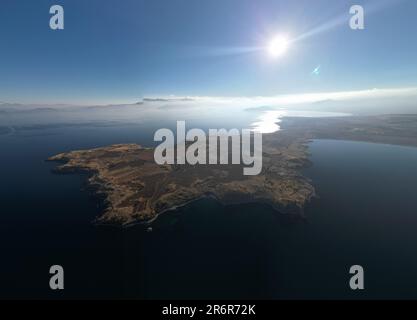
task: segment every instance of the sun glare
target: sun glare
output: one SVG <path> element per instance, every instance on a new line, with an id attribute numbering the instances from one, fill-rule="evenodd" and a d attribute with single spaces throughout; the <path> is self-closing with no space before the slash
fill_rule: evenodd
<path id="1" fill-rule="evenodd" d="M 281 56 L 287 52 L 289 46 L 289 42 L 288 39 L 284 36 L 280 35 L 271 40 L 269 44 L 267 49 L 270 56 L 274 58 Z"/>

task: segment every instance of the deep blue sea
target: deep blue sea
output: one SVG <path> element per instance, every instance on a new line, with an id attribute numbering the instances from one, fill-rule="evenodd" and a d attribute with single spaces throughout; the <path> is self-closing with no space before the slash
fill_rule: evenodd
<path id="1" fill-rule="evenodd" d="M 48 157 L 60 152 L 127 142 L 150 143 L 154 131 L 146 127 L 112 125 L 108 126 L 53 126 L 35 127 L 0 136 L 1 155 L 0 160 L 0 250 L 0 298 L 138 298 L 142 299 L 255 298 L 278 299 L 301 298 L 417 298 L 417 148 L 344 141 L 318 140 L 310 144 L 312 166 L 305 169 L 305 174 L 312 179 L 318 195 L 305 209 L 305 218 L 296 218 L 275 212 L 269 206 L 256 204 L 224 207 L 213 200 L 200 200 L 180 210 L 160 216 L 154 224 L 152 233 L 139 226 L 123 229 L 113 227 L 95 226 L 91 222 L 101 212 L 97 201 L 85 191 L 85 177 L 78 175 L 58 175 L 51 172 L 56 164 L 43 161 Z M 55 264 L 63 265 L 65 273 L 65 290 L 52 292 L 49 287 L 49 267 Z M 365 291 L 352 291 L 349 287 L 349 267 L 358 264 L 364 267 L 365 274 Z"/>

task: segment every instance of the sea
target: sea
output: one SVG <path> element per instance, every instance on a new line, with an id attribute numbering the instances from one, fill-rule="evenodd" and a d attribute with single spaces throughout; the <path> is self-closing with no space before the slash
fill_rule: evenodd
<path id="1" fill-rule="evenodd" d="M 151 229 L 138 225 L 127 228 L 94 225 L 93 221 L 103 209 L 98 201 L 86 189 L 86 175 L 53 173 L 56 163 L 46 162 L 47 158 L 60 152 L 108 145 L 115 143 L 137 143 L 151 146 L 154 129 L 164 124 L 129 123 L 125 121 L 65 122 L 58 113 L 54 121 L 8 125 L 5 121 L 0 136 L 1 155 L 0 160 L 0 298 L 53 299 L 123 299 L 417 299 L 417 148 L 336 140 L 314 140 L 308 145 L 312 165 L 302 171 L 312 182 L 318 195 L 306 206 L 303 218 L 282 214 L 265 205 L 259 204 L 224 206 L 212 199 L 203 199 L 162 215 L 154 222 Z M 349 283 L 352 276 L 349 271 L 352 265 L 361 265 L 364 271 L 364 290 L 351 290 Z M 64 290 L 50 290 L 51 265 L 61 265 L 64 270 Z"/>

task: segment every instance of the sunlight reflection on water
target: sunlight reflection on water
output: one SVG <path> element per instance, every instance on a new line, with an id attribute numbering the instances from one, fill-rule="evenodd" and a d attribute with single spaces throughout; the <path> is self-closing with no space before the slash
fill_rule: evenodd
<path id="1" fill-rule="evenodd" d="M 264 112 L 259 116 L 257 117 L 257 121 L 253 122 L 251 125 L 252 130 L 262 133 L 272 133 L 280 130 L 280 126 L 279 124 L 282 120 L 283 117 L 334 117 L 347 116 L 351 115 L 346 113 L 328 112 L 304 111 L 299 110 L 295 111 L 285 110 L 270 110 Z"/>
<path id="2" fill-rule="evenodd" d="M 279 124 L 277 124 L 281 122 L 281 118 L 288 113 L 284 110 L 280 110 L 282 111 L 267 111 L 260 116 L 258 118 L 256 122 L 252 123 L 252 126 L 253 130 L 262 133 L 272 133 L 280 130 Z"/>

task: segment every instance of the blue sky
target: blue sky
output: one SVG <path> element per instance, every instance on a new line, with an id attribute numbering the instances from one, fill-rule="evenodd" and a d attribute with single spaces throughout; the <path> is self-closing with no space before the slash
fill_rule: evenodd
<path id="1" fill-rule="evenodd" d="M 133 0 L 53 0 L 2 0 L 0 6 L 0 101 L 19 102 L 74 103 L 109 103 L 138 101 L 144 96 L 267 96 L 311 92 L 345 91 L 379 88 L 417 87 L 417 2 L 413 0 L 362 0 L 350 1 L 316 0 L 283 1 L 279 0 L 149 0 L 145 1 Z M 318 27 L 329 25 L 339 18 L 341 23 L 293 43 L 286 55 L 274 60 L 267 56 L 264 50 L 249 50 L 265 46 L 272 37 L 282 32 L 294 39 Z M 348 27 L 349 9 L 352 4 L 362 4 L 365 9 L 365 31 L 353 31 Z M 49 7 L 54 4 L 63 5 L 65 12 L 65 30 L 54 31 L 49 28 Z M 311 73 L 320 64 L 320 75 Z"/>

